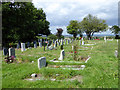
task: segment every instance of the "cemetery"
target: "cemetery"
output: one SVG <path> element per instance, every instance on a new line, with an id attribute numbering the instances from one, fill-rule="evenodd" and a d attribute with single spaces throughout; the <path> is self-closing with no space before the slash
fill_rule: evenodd
<path id="1" fill-rule="evenodd" d="M 116 15 L 113 13 L 116 9 L 112 11 L 112 10 L 108 8 L 109 4 L 116 6 L 115 3 L 111 2 L 103 5 L 105 1 L 94 3 L 90 1 L 91 6 L 89 6 L 89 2 L 85 2 L 80 0 L 72 2 L 67 1 L 67 3 L 63 1 L 51 3 L 47 3 L 47 1 L 40 2 L 35 0 L 28 2 L 29 0 L 25 2 L 18 2 L 14 0 L 10 1 L 6 0 L 1 2 L 2 10 L 1 8 L 2 14 L 0 14 L 2 21 L 2 40 L 2 44 L 0 44 L 2 48 L 0 52 L 1 61 L 0 63 L 2 67 L 0 69 L 2 73 L 0 73 L 2 81 L 0 81 L 0 85 L 2 86 L 3 90 L 7 88 L 13 89 L 14 88 L 36 88 L 81 88 L 118 88 L 119 75 L 118 70 L 119 66 L 118 64 L 120 56 L 120 42 L 119 38 L 120 34 L 120 28 L 113 19 L 117 20 Z M 105 12 L 111 12 L 108 14 Z"/>
<path id="2" fill-rule="evenodd" d="M 11 47 L 10 49 L 3 48 L 3 52 L 2 63 L 3 67 L 2 68 L 3 73 L 2 74 L 3 78 L 2 85 L 4 87 L 21 88 L 25 88 L 29 87 L 34 88 L 43 88 L 50 87 L 48 88 L 54 87 L 52 88 L 67 87 L 76 88 L 93 87 L 97 87 L 95 88 L 102 87 L 117 87 L 118 79 L 118 75 L 117 77 L 118 69 L 117 71 L 118 66 L 118 62 L 117 57 L 118 53 L 117 52 L 117 40 L 113 39 L 113 41 L 106 40 L 83 40 L 86 42 L 82 45 L 79 41 L 81 40 L 71 40 L 70 38 L 71 42 L 69 43 L 63 43 L 67 40 L 60 40 L 60 46 L 57 41 L 57 40 L 53 42 L 48 46 L 46 44 L 45 48 L 42 44 L 39 47 L 39 42 L 35 46 L 33 42 L 33 47 L 29 47 L 25 44 L 21 43 L 21 47 L 16 44 L 16 48 Z M 53 49 L 47 49 L 50 45 Z M 86 83 L 89 81 L 92 81 L 91 84 Z M 6 58 L 8 54 L 9 58 Z M 111 81 L 111 84 L 107 83 Z M 62 83 L 64 82 L 65 84 Z"/>

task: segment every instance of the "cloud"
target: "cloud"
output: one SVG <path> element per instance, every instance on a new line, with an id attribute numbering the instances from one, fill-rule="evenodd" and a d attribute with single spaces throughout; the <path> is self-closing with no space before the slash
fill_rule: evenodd
<path id="1" fill-rule="evenodd" d="M 91 14 L 98 17 L 98 18 L 105 19 L 108 25 L 114 25 L 118 23 L 118 1 L 120 0 L 108 0 L 110 1 L 106 0 L 33 0 L 32 2 L 34 3 L 35 7 L 39 9 L 39 8 L 43 8 L 44 12 L 46 13 L 47 19 L 50 23 L 50 29 L 52 29 L 52 32 L 55 33 L 57 26 L 58 28 L 63 27 L 65 30 L 66 31 L 66 28 L 65 28 L 69 23 L 70 20 L 75 20 L 82 21 L 83 18 L 89 14 Z M 67 32 L 63 32 L 65 33 L 63 34 L 67 34 Z"/>

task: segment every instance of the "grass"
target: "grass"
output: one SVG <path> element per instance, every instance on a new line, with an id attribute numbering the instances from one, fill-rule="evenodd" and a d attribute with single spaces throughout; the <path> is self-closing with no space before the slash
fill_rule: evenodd
<path id="1" fill-rule="evenodd" d="M 16 50 L 16 54 L 17 60 L 21 60 L 23 62 L 21 63 L 16 63 L 6 64 L 4 61 L 4 57 L 3 55 L 2 66 L 2 88 L 118 88 L 118 59 L 115 57 L 114 52 L 117 48 L 117 41 L 115 40 L 111 41 L 107 41 L 106 43 L 102 40 L 94 41 L 92 40 L 87 42 L 92 43 L 96 43 L 96 45 L 93 45 L 93 47 L 92 51 L 91 48 L 92 46 L 80 46 L 78 42 L 79 49 L 87 49 L 83 47 L 88 47 L 88 49 L 86 50 L 78 50 L 78 56 L 86 56 L 90 55 L 91 56 L 90 60 L 86 63 L 83 62 L 81 63 L 86 65 L 86 66 L 84 70 L 78 70 L 80 71 L 58 69 L 54 69 L 42 68 L 39 70 L 37 66 L 37 59 L 41 57 L 46 57 L 46 60 L 48 64 L 53 65 L 71 65 L 71 63 L 57 63 L 50 62 L 50 60 L 59 58 L 60 54 L 60 47 L 57 47 L 57 50 L 48 50 L 44 51 L 43 46 L 42 48 L 38 47 L 37 49 L 35 48 L 33 48 L 23 52 L 20 51 L 22 50 Z M 68 53 L 72 51 L 72 45 L 70 44 L 64 46 L 65 53 L 65 57 L 64 61 L 74 61 L 73 58 L 72 54 L 70 54 Z M 41 80 L 35 81 L 33 82 L 24 80 L 25 78 L 29 78 L 32 73 L 42 74 L 46 80 Z M 53 77 L 57 79 L 58 80 L 62 80 L 66 79 L 71 78 L 78 75 L 82 76 L 82 80 L 80 83 L 78 80 L 68 81 L 52 81 L 48 79 L 52 77 Z M 76 63 L 72 63 L 74 65 L 81 65 L 77 63 Z M 60 75 L 56 77 L 56 74 L 60 74 Z M 33 61 L 36 63 L 31 63 Z"/>

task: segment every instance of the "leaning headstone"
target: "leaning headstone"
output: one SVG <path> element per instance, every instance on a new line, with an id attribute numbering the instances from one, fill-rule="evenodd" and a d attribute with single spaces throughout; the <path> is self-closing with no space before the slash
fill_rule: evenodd
<path id="1" fill-rule="evenodd" d="M 15 58 L 15 48 L 9 48 L 9 56 L 14 56 Z"/>
<path id="2" fill-rule="evenodd" d="M 8 53 L 8 49 L 7 48 L 3 48 L 3 55 L 5 55 L 5 57 Z"/>
<path id="3" fill-rule="evenodd" d="M 63 60 L 65 55 L 65 53 L 63 49 L 60 54 L 60 58 L 59 56 L 58 60 Z"/>
<path id="4" fill-rule="evenodd" d="M 46 57 L 42 57 L 38 59 L 38 67 L 39 69 L 46 66 Z"/>
<path id="5" fill-rule="evenodd" d="M 25 43 L 21 43 L 21 50 L 22 52 L 25 51 Z"/>

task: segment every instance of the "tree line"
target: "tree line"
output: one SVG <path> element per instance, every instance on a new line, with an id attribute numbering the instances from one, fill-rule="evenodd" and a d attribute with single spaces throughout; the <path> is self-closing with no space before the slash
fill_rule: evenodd
<path id="1" fill-rule="evenodd" d="M 33 4 L 34 3 L 28 2 L 2 2 L 2 38 L 3 46 L 11 42 L 21 41 L 22 42 L 31 41 L 37 38 L 35 37 L 39 34 L 49 35 L 50 34 L 49 25 L 50 24 L 46 19 L 46 15 L 42 8 L 40 9 L 35 8 Z"/>

